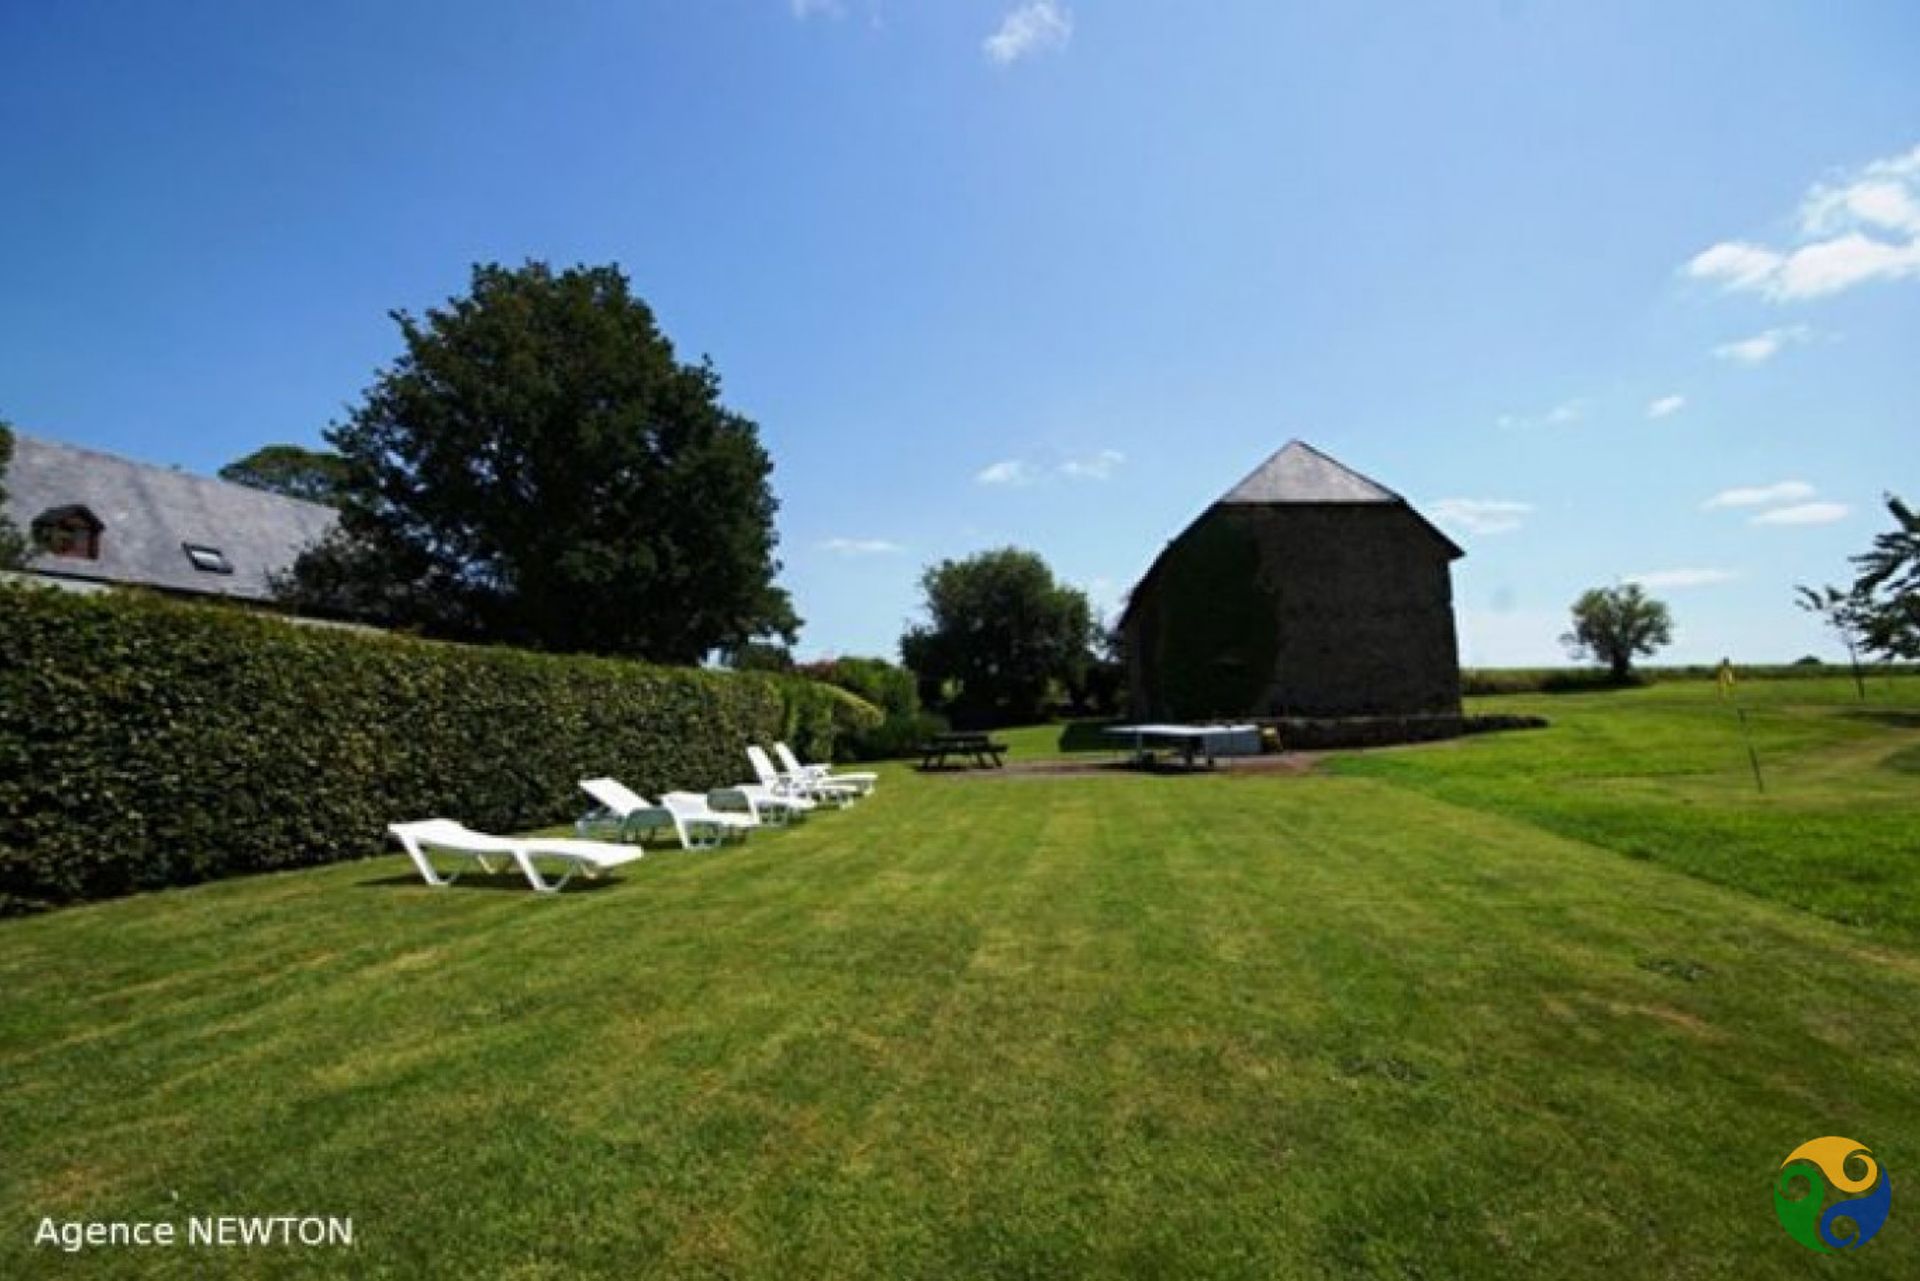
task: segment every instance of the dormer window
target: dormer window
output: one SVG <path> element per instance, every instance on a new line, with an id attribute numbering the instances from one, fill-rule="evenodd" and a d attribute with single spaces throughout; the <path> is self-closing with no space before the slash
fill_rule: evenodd
<path id="1" fill-rule="evenodd" d="M 183 549 L 196 570 L 209 573 L 230 574 L 234 572 L 233 566 L 218 548 L 194 543 L 183 543 Z"/>
<path id="2" fill-rule="evenodd" d="M 73 505 L 49 509 L 34 519 L 31 525 L 32 540 L 37 548 L 48 555 L 74 559 L 97 560 L 100 554 L 100 540 L 104 525 L 85 506 Z"/>

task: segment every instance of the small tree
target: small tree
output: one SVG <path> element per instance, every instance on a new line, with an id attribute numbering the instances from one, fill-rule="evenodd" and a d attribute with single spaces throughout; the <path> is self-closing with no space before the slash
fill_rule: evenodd
<path id="1" fill-rule="evenodd" d="M 1055 692 L 1077 683 L 1088 661 L 1093 629 L 1092 610 L 1084 593 L 1058 582 L 1045 562 L 1033 552 L 1007 548 L 931 565 L 921 577 L 928 623 L 910 629 L 901 640 L 902 657 L 920 678 L 923 696 L 934 701 L 950 690 L 952 710 L 972 718 L 1000 721 L 1033 720 L 1042 714 Z"/>
<path id="2" fill-rule="evenodd" d="M 346 460 L 336 453 L 312 450 L 292 444 L 275 444 L 266 446 L 221 468 L 218 473 L 221 479 L 252 488 L 327 505 L 338 505 L 347 476 Z"/>
<path id="3" fill-rule="evenodd" d="M 1638 582 L 1614 587 L 1589 589 L 1572 604 L 1573 629 L 1559 638 L 1575 659 L 1590 657 L 1607 665 L 1614 680 L 1622 683 L 1629 679 L 1634 656 L 1649 656 L 1671 641 L 1673 626 L 1666 604 L 1647 596 Z"/>
<path id="4" fill-rule="evenodd" d="M 7 499 L 6 478 L 13 457 L 14 442 L 11 424 L 0 419 L 0 569 L 15 569 L 24 564 L 30 551 L 29 541 L 4 513 Z"/>
<path id="5" fill-rule="evenodd" d="M 1076 713 L 1088 715 L 1113 715 L 1122 710 L 1127 692 L 1127 666 L 1124 631 L 1117 624 L 1096 628 L 1088 663 L 1071 690 Z"/>
<path id="6" fill-rule="evenodd" d="M 1842 643 L 1848 655 L 1859 698 L 1864 700 L 1867 696 L 1858 653 L 1866 622 L 1861 602 L 1851 593 L 1829 586 L 1817 590 L 1801 585 L 1797 590 L 1797 603 L 1801 608 L 1819 616 Z"/>
<path id="7" fill-rule="evenodd" d="M 1920 660 L 1920 517 L 1896 496 L 1887 494 L 1884 501 L 1896 527 L 1876 536 L 1868 552 L 1850 559 L 1860 570 L 1850 594 L 1857 612 L 1862 648 L 1891 660 Z"/>

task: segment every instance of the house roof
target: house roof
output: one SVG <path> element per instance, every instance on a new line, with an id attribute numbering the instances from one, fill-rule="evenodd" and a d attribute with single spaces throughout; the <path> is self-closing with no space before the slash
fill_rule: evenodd
<path id="1" fill-rule="evenodd" d="M 13 459 L 5 477 L 8 516 L 25 532 L 37 518 L 56 509 L 83 507 L 102 525 L 98 560 L 38 554 L 28 560 L 28 570 L 48 575 L 152 586 L 174 591 L 262 600 L 272 597 L 267 576 L 289 569 L 301 551 L 331 530 L 337 515 L 330 507 L 68 445 L 18 434 Z M 216 549 L 234 572 L 223 573 L 197 569 L 184 545 Z"/>
<path id="2" fill-rule="evenodd" d="M 1250 504 L 1403 503 L 1402 497 L 1297 439 L 1288 442 L 1218 500 L 1222 504 Z"/>
<path id="3" fill-rule="evenodd" d="M 1433 535 L 1451 560 L 1464 556 L 1464 551 L 1396 493 L 1296 438 L 1283 446 L 1206 509 L 1178 535 L 1163 546 L 1131 591 L 1120 617 L 1123 623 L 1131 614 L 1135 600 L 1156 576 L 1169 549 L 1216 508 L 1223 506 L 1333 506 L 1374 505 L 1402 507 Z"/>

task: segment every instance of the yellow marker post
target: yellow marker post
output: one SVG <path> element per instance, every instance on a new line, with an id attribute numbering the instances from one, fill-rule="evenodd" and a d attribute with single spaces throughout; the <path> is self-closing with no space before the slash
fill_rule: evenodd
<path id="1" fill-rule="evenodd" d="M 1765 794 L 1764 781 L 1756 751 L 1752 743 L 1744 708 L 1738 705 L 1736 693 L 1736 674 L 1730 658 L 1723 658 L 1717 669 L 1716 676 L 1719 698 L 1735 697 L 1735 709 L 1758 792 Z"/>

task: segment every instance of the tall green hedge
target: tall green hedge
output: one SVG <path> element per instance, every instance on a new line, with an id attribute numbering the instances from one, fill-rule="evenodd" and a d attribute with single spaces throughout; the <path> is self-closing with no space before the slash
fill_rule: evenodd
<path id="1" fill-rule="evenodd" d="M 390 821 L 445 815 L 484 829 L 515 830 L 569 820 L 585 807 L 576 780 L 611 773 L 642 793 L 733 784 L 748 775 L 744 744 L 784 737 L 809 759 L 829 758 L 843 734 L 878 722 L 878 712 L 845 692 L 797 678 L 655 667 L 631 662 L 451 645 L 292 623 L 276 617 L 126 594 L 79 596 L 36 587 L 0 586 L 0 912 L 16 912 L 239 873 L 316 864 L 374 853 Z"/>

